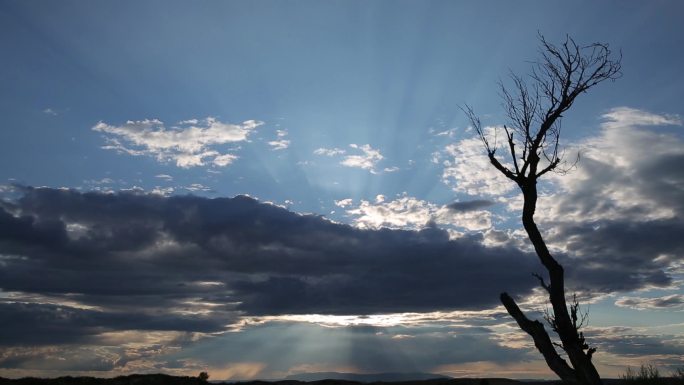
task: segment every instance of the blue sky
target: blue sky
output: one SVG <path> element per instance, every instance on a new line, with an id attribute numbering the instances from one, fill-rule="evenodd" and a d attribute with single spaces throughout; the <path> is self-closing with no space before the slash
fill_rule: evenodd
<path id="1" fill-rule="evenodd" d="M 563 138 L 570 154 L 580 151 L 583 159 L 571 174 L 549 177 L 538 218 L 557 254 L 572 267 L 569 280 L 591 305 L 591 328 L 599 351 L 595 357 L 602 375 L 615 376 L 628 365 L 652 362 L 666 369 L 681 361 L 684 350 L 681 232 L 684 196 L 682 115 L 684 30 L 680 19 L 684 6 L 674 1 L 539 2 L 369 1 L 92 2 L 0 1 L 0 117 L 0 180 L 8 239 L 2 243 L 0 266 L 0 299 L 7 310 L 6 357 L 0 358 L 0 376 L 121 373 L 159 371 L 191 375 L 207 368 L 214 378 L 275 378 L 302 371 L 428 371 L 460 376 L 552 377 L 525 336 L 517 331 L 497 303 L 498 286 L 468 281 L 469 276 L 485 277 L 487 257 L 505 267 L 491 272 L 491 282 L 504 282 L 535 311 L 543 308 L 529 273 L 538 267 L 519 231 L 516 191 L 496 177 L 459 106 L 472 105 L 488 127 L 505 123 L 498 86 L 511 72 L 526 74 L 538 56 L 538 33 L 555 43 L 570 35 L 579 43 L 606 42 L 622 55 L 623 76 L 583 94 L 563 119 Z M 60 306 L 71 315 L 60 340 L 44 329 L 33 339 L 12 338 L 42 316 L 53 317 Z M 107 287 L 128 277 L 133 280 L 131 293 Z M 451 283 L 440 266 L 447 266 L 464 284 Z M 243 234 L 233 218 L 256 227 Z M 188 285 L 188 292 L 169 289 L 175 285 Z M 365 245 L 350 256 L 349 245 Z M 351 280 L 355 273 L 373 282 Z M 436 357 L 425 351 L 449 351 Z M 296 355 L 283 349 L 296 344 Z M 48 285 L 37 277 L 53 276 Z M 432 239 L 426 251 L 417 246 Z M 384 252 L 395 247 L 399 257 Z"/>

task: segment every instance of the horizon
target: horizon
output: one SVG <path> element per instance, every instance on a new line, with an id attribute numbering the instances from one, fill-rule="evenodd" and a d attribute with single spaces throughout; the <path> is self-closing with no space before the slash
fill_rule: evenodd
<path id="1" fill-rule="evenodd" d="M 542 319 L 549 306 L 533 274 L 544 271 L 522 229 L 520 191 L 491 167 L 482 143 L 461 106 L 473 106 L 487 131 L 507 124 L 498 84 L 510 85 L 509 73 L 527 76 L 539 53 L 540 36 L 557 45 L 570 35 L 579 45 L 603 42 L 622 55 L 622 78 L 593 87 L 564 114 L 561 139 L 567 159 L 580 161 L 568 173 L 543 176 L 536 218 L 553 252 L 566 269 L 567 296 L 577 293 L 589 323 L 583 330 L 590 345 L 599 348 L 593 359 L 602 378 L 617 378 L 628 368 L 652 363 L 665 374 L 684 365 L 684 76 L 684 30 L 680 18 L 684 3 L 623 1 L 561 3 L 414 1 L 236 1 L 199 4 L 181 1 L 0 1 L 0 101 L 0 317 L 0 377 L 114 376 L 150 373 L 194 376 L 206 370 L 214 380 L 277 378 L 312 372 L 365 373 L 419 372 L 471 378 L 556 379 L 529 338 L 499 303 L 499 293 L 509 292 L 531 318 Z"/>

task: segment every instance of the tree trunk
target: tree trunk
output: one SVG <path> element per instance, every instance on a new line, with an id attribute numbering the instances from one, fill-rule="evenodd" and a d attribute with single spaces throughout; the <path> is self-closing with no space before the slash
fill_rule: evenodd
<path id="1" fill-rule="evenodd" d="M 591 360 L 591 353 L 585 352 L 586 346 L 569 314 L 565 296 L 564 277 L 564 269 L 551 255 L 543 238 L 534 220 L 537 199 L 536 178 L 520 184 L 524 197 L 524 203 L 522 215 L 523 225 L 541 262 L 548 272 L 549 278 L 549 285 L 542 284 L 548 292 L 553 311 L 554 327 L 561 341 L 562 346 L 571 362 L 572 368 L 564 368 L 568 365 L 557 353 L 541 323 L 537 321 L 531 321 L 525 317 L 511 297 L 504 293 L 501 297 L 502 302 L 511 316 L 517 321 L 520 327 L 533 337 L 536 346 L 544 356 L 550 368 L 564 381 L 578 382 L 585 385 L 603 385 L 600 377 Z"/>

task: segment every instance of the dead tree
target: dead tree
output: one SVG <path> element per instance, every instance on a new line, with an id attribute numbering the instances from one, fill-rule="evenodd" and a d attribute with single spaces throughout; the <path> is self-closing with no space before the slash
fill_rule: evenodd
<path id="1" fill-rule="evenodd" d="M 520 309 L 513 298 L 505 292 L 501 294 L 500 299 L 510 315 L 515 319 L 520 328 L 529 334 L 550 368 L 565 382 L 593 385 L 601 385 L 601 379 L 591 360 L 595 349 L 588 346 L 578 323 L 578 306 L 575 300 L 568 309 L 565 292 L 564 268 L 551 254 L 534 219 L 538 195 L 537 180 L 547 173 L 567 171 L 559 143 L 562 116 L 573 104 L 577 97 L 603 81 L 618 79 L 621 75 L 621 54 L 614 55 L 607 44 L 597 43 L 581 46 L 568 36 L 561 46 L 553 45 L 540 35 L 540 60 L 534 63 L 531 74 L 526 78 L 511 74 L 512 87 L 501 86 L 501 94 L 506 115 L 509 121 L 499 132 L 503 131 L 501 146 L 496 141 L 496 133 L 486 132 L 470 106 L 463 108 L 482 140 L 491 164 L 506 177 L 516 183 L 523 195 L 522 223 L 538 257 L 548 274 L 548 279 L 540 275 L 535 275 L 543 289 L 547 292 L 551 308 L 548 318 L 550 325 L 560 340 L 560 344 L 553 343 L 542 322 L 529 319 Z M 556 344 L 562 348 L 569 359 L 569 364 L 555 349 Z M 507 156 L 500 158 L 497 153 L 497 148 L 503 148 Z"/>

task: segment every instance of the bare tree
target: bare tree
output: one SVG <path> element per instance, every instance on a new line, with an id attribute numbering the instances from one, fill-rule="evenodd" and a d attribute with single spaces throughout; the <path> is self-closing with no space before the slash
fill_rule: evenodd
<path id="1" fill-rule="evenodd" d="M 595 349 L 588 346 L 580 329 L 584 320 L 579 312 L 579 305 L 574 297 L 569 308 L 566 299 L 563 266 L 552 256 L 534 219 L 538 195 L 537 188 L 538 179 L 549 172 L 567 172 L 559 145 L 562 115 L 571 107 L 578 96 L 604 80 L 615 80 L 621 76 L 621 54 L 614 55 L 607 44 L 597 43 L 581 46 L 568 36 L 560 47 L 550 43 L 540 35 L 540 60 L 534 63 L 531 74 L 525 78 L 511 73 L 512 87 L 508 88 L 501 83 L 501 94 L 506 115 L 509 121 L 502 130 L 505 135 L 503 145 L 507 156 L 500 158 L 497 154 L 496 131 L 493 137 L 484 131 L 480 121 L 469 105 L 463 109 L 480 136 L 492 165 L 505 176 L 517 184 L 523 195 L 522 223 L 538 257 L 548 273 L 548 279 L 540 275 L 535 275 L 543 289 L 548 293 L 551 309 L 545 318 L 561 341 L 559 345 L 552 341 L 542 322 L 529 319 L 520 309 L 513 298 L 505 292 L 501 294 L 500 299 L 510 315 L 516 320 L 520 328 L 529 334 L 548 365 L 563 381 L 591 385 L 601 385 L 601 379 L 591 360 Z M 562 348 L 570 360 L 570 364 L 556 351 L 556 345 Z"/>

